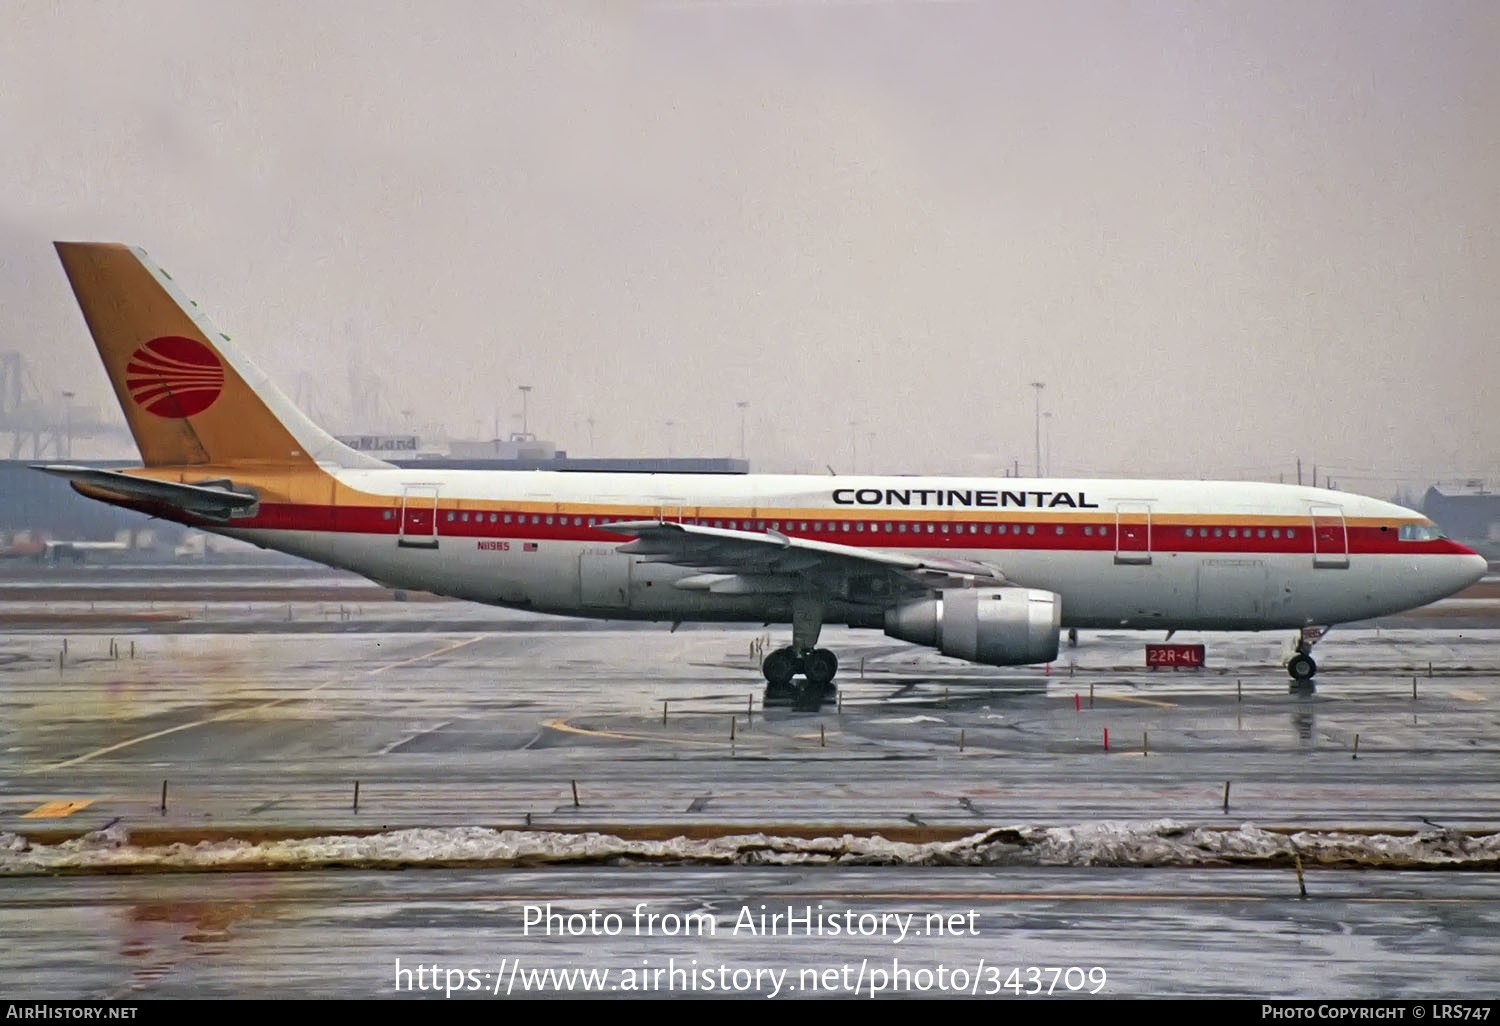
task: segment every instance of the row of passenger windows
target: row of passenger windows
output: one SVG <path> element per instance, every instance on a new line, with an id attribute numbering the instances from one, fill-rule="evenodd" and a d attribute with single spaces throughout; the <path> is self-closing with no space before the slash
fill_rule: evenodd
<path id="1" fill-rule="evenodd" d="M 688 519 L 687 523 L 733 530 L 776 531 L 795 531 L 799 533 L 839 533 L 1033 535 L 1037 534 L 1037 524 L 1022 524 L 831 521 L 753 521 Z M 583 527 L 641 519 L 637 517 L 589 517 L 560 515 L 476 513 L 447 511 L 446 522 L 522 524 Z M 1182 530 L 1186 538 L 1296 538 L 1296 530 L 1292 528 L 1200 528 L 1188 527 Z M 1408 525 L 1401 529 L 1401 540 L 1427 540 L 1426 532 L 1441 538 L 1441 533 L 1431 528 L 1414 528 Z M 1111 531 L 1108 526 L 1083 525 L 1084 537 L 1108 537 Z M 1055 535 L 1064 535 L 1065 526 L 1054 525 Z M 384 510 L 383 517 L 387 520 L 393 519 L 393 510 Z"/>
<path id="2" fill-rule="evenodd" d="M 760 531 L 769 530 L 821 533 L 825 532 L 906 534 L 935 533 L 950 534 L 1037 534 L 1036 525 L 1007 524 L 954 524 L 830 521 L 800 522 L 689 519 L 685 523 L 735 530 Z M 446 522 L 453 523 L 525 524 L 557 526 L 594 526 L 644 519 L 640 517 L 587 517 L 562 515 L 474 513 L 449 511 L 445 513 Z M 1108 527 L 1085 526 L 1084 534 L 1106 536 L 1110 532 Z M 383 518 L 390 521 L 394 516 L 393 510 L 384 510 Z M 1064 526 L 1056 525 L 1055 534 L 1064 534 Z"/>
<path id="3" fill-rule="evenodd" d="M 1228 538 L 1252 538 L 1252 528 L 1230 528 L 1226 529 L 1217 527 L 1212 529 L 1212 537 L 1217 538 L 1225 537 L 1226 533 Z M 1256 528 L 1254 532 L 1254 537 L 1262 539 L 1269 537 L 1275 539 L 1283 537 L 1283 529 L 1275 528 L 1268 529 L 1264 528 Z M 1206 538 L 1210 536 L 1210 528 L 1185 528 L 1185 536 L 1189 538 L 1197 537 Z M 1295 529 L 1287 528 L 1284 533 L 1286 538 L 1295 538 L 1296 534 Z"/>

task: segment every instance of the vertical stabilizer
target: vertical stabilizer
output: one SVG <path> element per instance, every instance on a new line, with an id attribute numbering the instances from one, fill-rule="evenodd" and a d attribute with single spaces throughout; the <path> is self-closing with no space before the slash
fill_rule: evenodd
<path id="1" fill-rule="evenodd" d="M 118 244 L 57 242 L 55 246 L 144 462 L 147 467 L 198 465 L 228 466 L 237 465 L 380 467 L 389 465 L 348 448 L 312 422 L 222 335 L 144 251 Z"/>

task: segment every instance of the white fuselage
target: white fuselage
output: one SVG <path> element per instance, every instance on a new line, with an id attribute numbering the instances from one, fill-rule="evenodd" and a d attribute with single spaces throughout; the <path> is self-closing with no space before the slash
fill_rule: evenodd
<path id="1" fill-rule="evenodd" d="M 619 553 L 623 538 L 597 527 L 604 519 L 681 521 L 990 564 L 1015 584 L 1059 594 L 1064 626 L 1184 629 L 1265 629 L 1348 622 L 1419 606 L 1451 594 L 1483 575 L 1483 558 L 1434 535 L 1405 541 L 1401 527 L 1430 523 L 1414 511 L 1363 496 L 1306 487 L 1237 482 L 618 474 L 391 469 L 334 470 L 343 497 L 328 508 L 293 507 L 274 527 L 257 523 L 219 528 L 224 534 L 358 572 L 385 585 L 558 614 L 658 620 L 787 621 L 791 602 L 786 594 L 724 594 L 673 586 L 697 570 Z"/>

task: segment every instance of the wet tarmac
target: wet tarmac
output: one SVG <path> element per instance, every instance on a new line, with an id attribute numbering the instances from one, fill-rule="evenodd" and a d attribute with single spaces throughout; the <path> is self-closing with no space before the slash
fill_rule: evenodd
<path id="1" fill-rule="evenodd" d="M 0 891 L 0 930 L 10 941 L 1 959 L 9 997 L 196 998 L 200 997 L 506 999 L 552 995 L 807 997 L 934 996 L 1024 997 L 1485 998 L 1500 984 L 1500 900 L 1488 875 L 1321 871 L 1307 874 L 1308 897 L 1300 898 L 1293 874 L 1241 870 L 711 869 L 666 866 L 641 869 L 276 873 L 18 879 Z"/>
<path id="2" fill-rule="evenodd" d="M 840 689 L 816 712 L 764 705 L 756 663 L 784 631 L 596 624 L 433 601 L 339 600 L 349 580 L 308 573 L 295 597 L 270 601 L 229 573 L 189 601 L 69 587 L 0 597 L 0 831 L 53 840 L 118 823 L 140 838 L 269 837 L 423 825 L 607 829 L 650 836 L 752 829 L 950 838 L 996 825 L 1163 819 L 1215 826 L 1493 830 L 1500 826 L 1499 624 L 1488 604 L 1338 630 L 1319 644 L 1317 690 L 1293 691 L 1279 663 L 1282 634 L 1210 635 L 1207 669 L 1151 672 L 1141 667 L 1145 634 L 1088 631 L 1050 667 L 997 670 L 964 665 L 865 631 L 826 628 L 822 642 L 841 657 Z M 886 941 L 727 939 L 686 947 L 651 938 L 523 938 L 517 910 L 536 899 L 623 910 L 639 901 L 734 910 L 794 891 L 797 901 L 913 911 L 981 910 L 981 934 L 924 946 L 922 965 L 952 964 L 1104 966 L 1112 994 L 1464 995 L 1494 985 L 1500 961 L 1487 875 L 1315 872 L 1304 902 L 1289 874 L 1254 871 L 828 869 L 637 869 L 288 873 L 7 880 L 0 932 L 16 939 L 3 970 L 25 996 L 257 994 L 269 982 L 296 996 L 392 994 L 396 956 L 490 972 L 497 958 L 535 955 L 535 968 L 693 957 L 755 969 L 825 967 L 893 956 Z"/>

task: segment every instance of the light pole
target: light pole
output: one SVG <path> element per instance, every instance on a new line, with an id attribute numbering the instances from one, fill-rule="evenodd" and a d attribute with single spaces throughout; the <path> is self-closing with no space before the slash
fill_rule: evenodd
<path id="1" fill-rule="evenodd" d="M 1045 461 L 1044 465 L 1046 474 L 1051 475 L 1052 469 L 1050 443 L 1051 431 L 1052 413 L 1050 411 L 1042 413 L 1045 421 L 1045 442 L 1044 449 Z"/>
<path id="2" fill-rule="evenodd" d="M 852 419 L 849 424 L 851 435 L 851 474 L 855 474 L 858 472 L 857 459 L 857 432 L 858 422 Z"/>
<path id="3" fill-rule="evenodd" d="M 675 426 L 675 421 L 668 419 L 665 423 L 667 438 L 668 458 L 674 457 L 674 445 L 673 430 Z"/>
<path id="4" fill-rule="evenodd" d="M 523 438 L 529 438 L 528 425 L 528 399 L 529 393 L 533 387 L 529 385 L 522 385 L 518 387 L 522 395 L 523 405 L 523 409 L 522 434 Z"/>
<path id="5" fill-rule="evenodd" d="M 1045 382 L 1035 381 L 1029 384 L 1035 391 L 1035 460 L 1036 476 L 1041 478 L 1041 429 L 1040 396 L 1041 392 L 1045 387 Z"/>
<path id="6" fill-rule="evenodd" d="M 594 430 L 596 419 L 592 416 L 585 419 L 589 429 L 589 451 L 591 457 L 596 457 L 595 439 Z"/>
<path id="7" fill-rule="evenodd" d="M 742 461 L 746 459 L 746 411 L 749 405 L 748 401 L 737 401 L 736 404 L 740 412 L 740 458 Z"/>
<path id="8" fill-rule="evenodd" d="M 70 391 L 63 391 L 61 394 L 64 400 L 66 443 L 66 451 L 63 458 L 67 459 L 71 459 L 71 406 L 75 393 Z"/>

